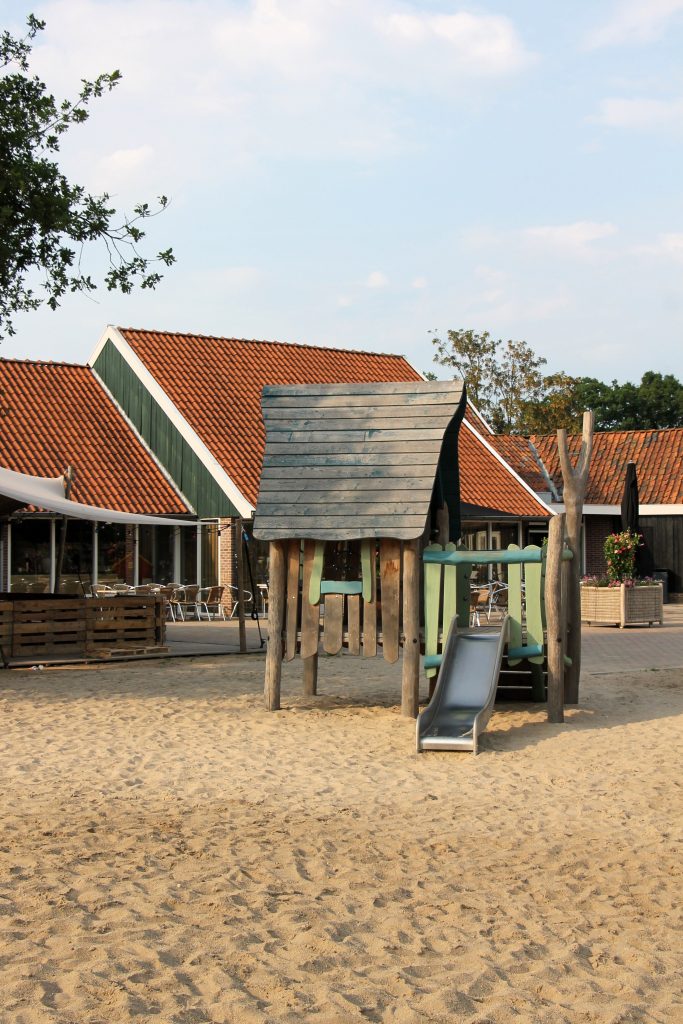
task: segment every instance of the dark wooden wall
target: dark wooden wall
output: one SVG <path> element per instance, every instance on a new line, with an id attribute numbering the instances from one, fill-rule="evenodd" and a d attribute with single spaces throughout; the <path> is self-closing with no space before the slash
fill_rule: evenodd
<path id="1" fill-rule="evenodd" d="M 668 569 L 674 573 L 669 578 L 670 591 L 674 593 L 683 593 L 683 516 L 640 516 L 640 528 L 646 542 L 652 554 L 656 569 Z"/>

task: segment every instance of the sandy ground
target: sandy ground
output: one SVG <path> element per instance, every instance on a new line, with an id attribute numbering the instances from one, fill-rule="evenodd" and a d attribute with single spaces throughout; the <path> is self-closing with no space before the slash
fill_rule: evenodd
<path id="1" fill-rule="evenodd" d="M 541 708 L 521 706 L 497 709 L 478 757 L 454 753 L 414 755 L 414 725 L 397 711 L 401 667 L 345 657 L 321 662 L 321 699 L 298 696 L 300 663 L 285 668 L 284 711 L 267 715 L 261 705 L 262 657 L 138 663 L 84 670 L 6 673 L 0 690 L 0 926 L 0 1021 L 10 1023 L 111 1024 L 130 1021 L 159 1024 L 333 1022 L 602 1022 L 683 1022 L 683 932 L 680 907 L 683 680 L 679 671 L 592 676 L 583 682 L 583 703 L 564 726 L 548 726 Z"/>

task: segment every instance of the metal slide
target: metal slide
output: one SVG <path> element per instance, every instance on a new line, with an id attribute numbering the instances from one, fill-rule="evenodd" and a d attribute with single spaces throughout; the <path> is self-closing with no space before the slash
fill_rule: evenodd
<path id="1" fill-rule="evenodd" d="M 446 642 L 435 692 L 428 706 L 418 717 L 416 725 L 416 744 L 418 753 L 425 750 L 470 750 L 477 753 L 479 735 L 484 731 L 493 710 L 501 662 L 507 636 L 508 620 L 506 615 L 499 631 L 478 631 L 458 634 L 456 618 L 452 621 Z"/>

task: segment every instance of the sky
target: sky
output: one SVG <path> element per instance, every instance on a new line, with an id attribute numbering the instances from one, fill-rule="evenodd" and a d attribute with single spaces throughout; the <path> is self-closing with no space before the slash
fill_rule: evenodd
<path id="1" fill-rule="evenodd" d="M 683 376 L 683 0 L 498 0 L 472 5 L 449 0 L 54 0 L 40 3 L 0 0 L 0 27 L 19 33 L 29 11 L 47 22 L 34 47 L 32 67 L 59 99 L 77 93 L 81 79 L 119 68 L 124 79 L 118 88 L 93 104 L 90 120 L 65 136 L 59 163 L 67 175 L 98 194 L 106 190 L 122 212 L 164 193 L 171 206 L 147 225 L 146 253 L 173 246 L 178 261 L 156 290 L 122 296 L 99 289 L 93 298 L 70 295 L 56 313 L 46 309 L 16 318 L 16 336 L 2 341 L 2 355 L 84 362 L 108 324 L 401 353 L 419 370 L 435 369 L 430 331 L 472 329 L 529 343 L 553 371 L 635 382 L 647 369 Z M 96 248 L 84 263 L 94 273 L 104 268 L 104 255 Z"/>

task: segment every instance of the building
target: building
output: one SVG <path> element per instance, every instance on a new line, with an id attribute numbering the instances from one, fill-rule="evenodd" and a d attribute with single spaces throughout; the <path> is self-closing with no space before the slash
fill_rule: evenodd
<path id="1" fill-rule="evenodd" d="M 584 511 L 583 568 L 587 574 L 603 574 L 606 568 L 603 553 L 604 539 L 612 532 L 621 530 L 620 512 L 627 464 L 635 462 L 639 487 L 640 527 L 656 569 L 667 570 L 670 593 L 683 595 L 683 427 L 657 430 L 599 432 L 594 435 L 593 451 Z M 500 453 L 537 494 L 555 510 L 562 510 L 562 480 L 555 434 L 529 437 L 496 436 L 492 442 Z M 581 436 L 571 436 L 569 440 L 570 453 L 577 458 L 581 443 Z"/>

